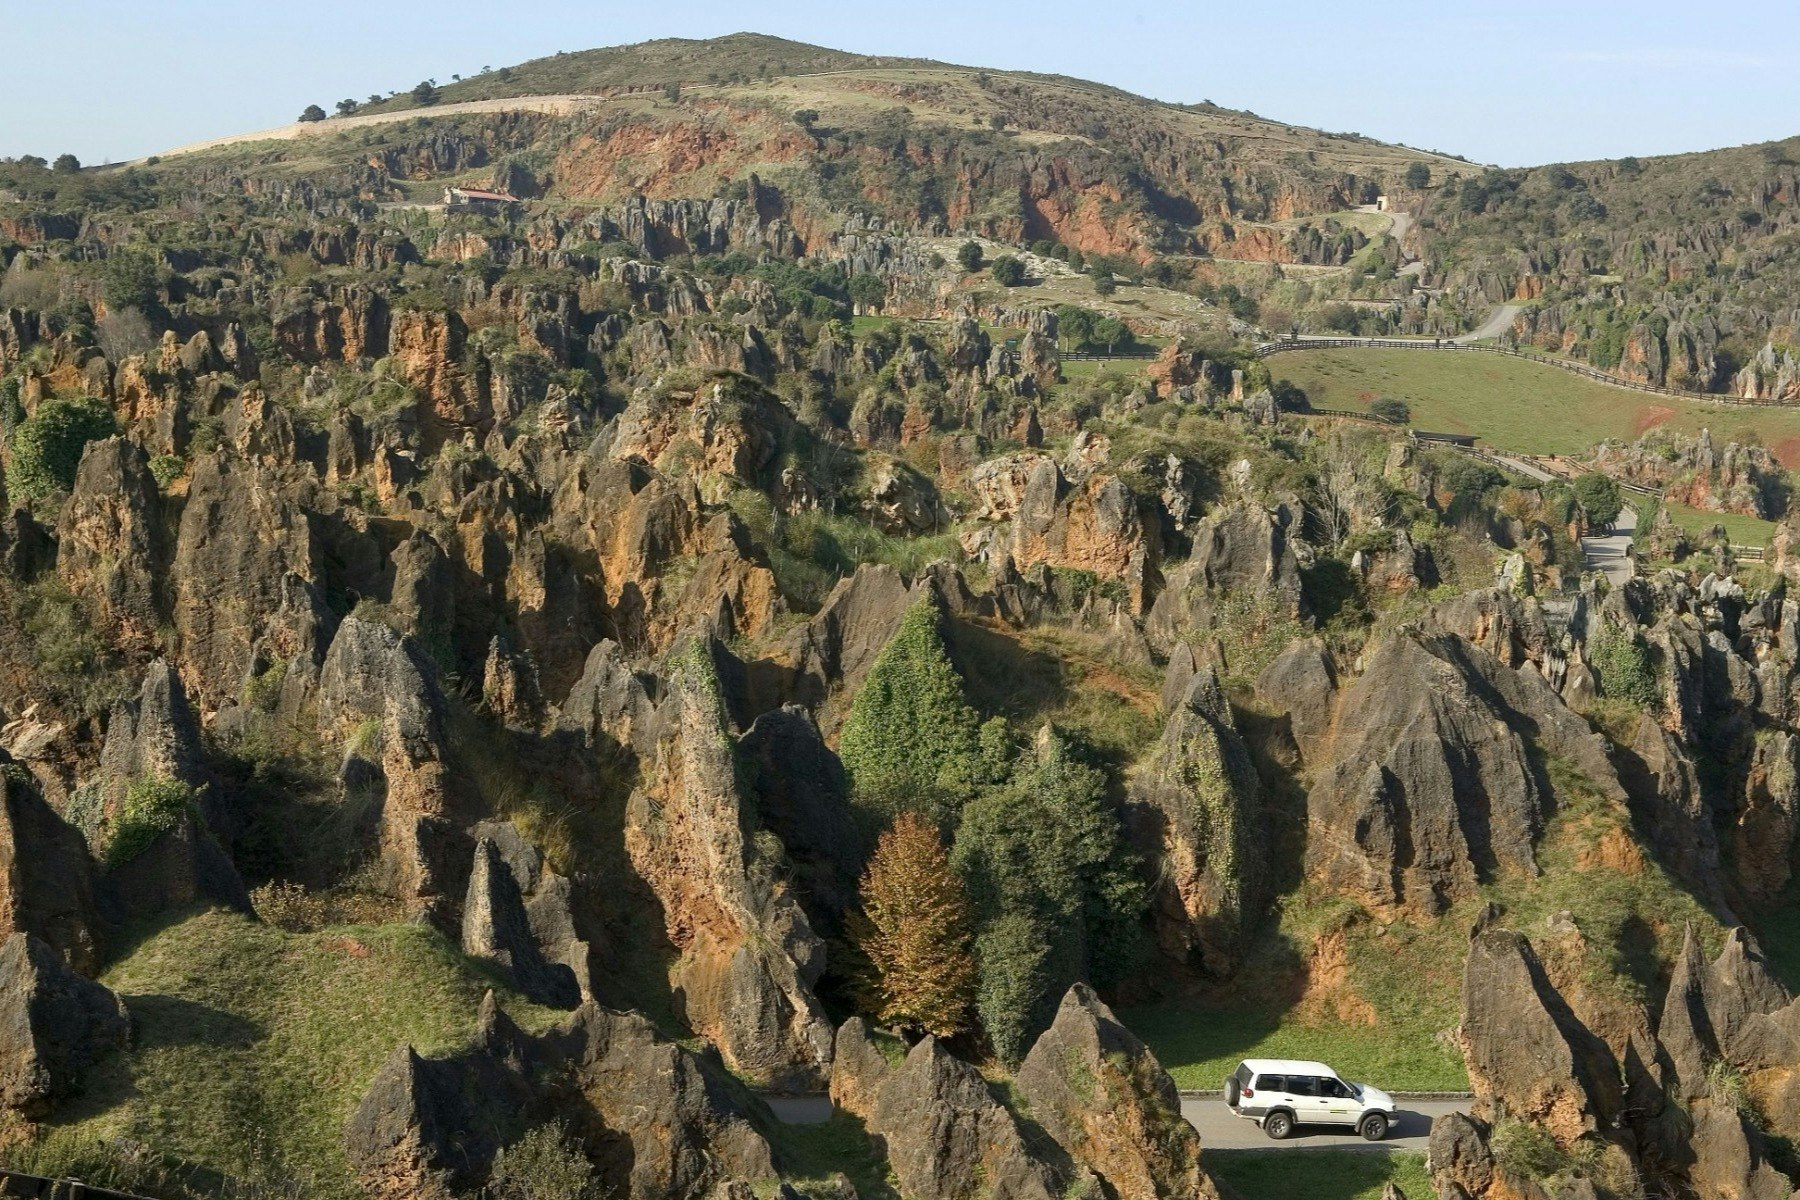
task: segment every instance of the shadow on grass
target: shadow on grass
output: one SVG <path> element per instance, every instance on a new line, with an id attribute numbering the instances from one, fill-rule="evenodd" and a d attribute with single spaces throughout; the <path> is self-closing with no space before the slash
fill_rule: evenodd
<path id="1" fill-rule="evenodd" d="M 1433 1195 L 1423 1154 L 1405 1152 L 1310 1150 L 1205 1150 L 1202 1162 L 1237 1200 L 1288 1200 L 1299 1196 L 1309 1200 L 1379 1200 L 1386 1183 L 1395 1183 L 1408 1198 Z"/>
<path id="2" fill-rule="evenodd" d="M 138 1050 L 187 1045 L 200 1045 L 220 1049 L 248 1049 L 264 1039 L 268 1032 L 262 1025 L 233 1013 L 170 995 L 143 994 L 121 996 L 132 1018 L 135 1044 Z"/>

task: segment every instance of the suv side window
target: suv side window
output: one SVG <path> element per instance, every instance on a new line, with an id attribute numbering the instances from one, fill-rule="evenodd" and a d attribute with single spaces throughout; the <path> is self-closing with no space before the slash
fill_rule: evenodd
<path id="1" fill-rule="evenodd" d="M 1312 1097 L 1319 1094 L 1319 1081 L 1316 1077 L 1302 1076 L 1289 1077 L 1289 1093 L 1296 1096 Z"/>
<path id="2" fill-rule="evenodd" d="M 1285 1077 L 1278 1075 L 1260 1075 L 1256 1082 L 1256 1090 L 1266 1092 L 1285 1092 L 1287 1088 L 1287 1081 Z"/>
<path id="3" fill-rule="evenodd" d="M 1319 1080 L 1320 1086 L 1320 1095 L 1330 1098 L 1348 1098 L 1351 1094 L 1349 1090 L 1340 1080 L 1333 1078 L 1323 1078 Z"/>

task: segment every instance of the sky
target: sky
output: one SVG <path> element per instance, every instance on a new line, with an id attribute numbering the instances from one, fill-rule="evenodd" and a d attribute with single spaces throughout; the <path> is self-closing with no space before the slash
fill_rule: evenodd
<path id="1" fill-rule="evenodd" d="M 1698 5 L 1689 0 L 1452 0 L 1164 2 L 1061 0 L 864 4 L 802 0 L 631 0 L 627 3 L 562 0 L 310 0 L 302 5 L 256 0 L 0 0 L 0 156 L 74 154 L 85 163 L 123 160 L 211 137 L 285 124 L 307 106 L 516 63 L 546 54 L 673 36 L 703 38 L 747 29 L 864 53 L 928 57 L 962 64 L 1068 74 L 1176 102 L 1207 100 L 1287 122 L 1370 136 L 1508 166 L 1708 149 L 1800 135 L 1800 19 L 1795 0 L 1734 0 Z"/>

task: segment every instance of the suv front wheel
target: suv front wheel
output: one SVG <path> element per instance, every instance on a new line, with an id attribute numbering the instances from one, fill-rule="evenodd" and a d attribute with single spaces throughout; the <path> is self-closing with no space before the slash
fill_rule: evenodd
<path id="1" fill-rule="evenodd" d="M 1293 1131 L 1294 1125 L 1293 1117 L 1285 1111 L 1275 1111 L 1266 1116 L 1263 1123 L 1264 1132 L 1270 1138 L 1276 1140 L 1284 1140 L 1290 1136 Z"/>
<path id="2" fill-rule="evenodd" d="M 1359 1126 L 1359 1132 L 1364 1139 L 1372 1142 L 1383 1140 L 1389 1128 L 1388 1118 L 1383 1113 L 1370 1113 L 1364 1117 Z"/>

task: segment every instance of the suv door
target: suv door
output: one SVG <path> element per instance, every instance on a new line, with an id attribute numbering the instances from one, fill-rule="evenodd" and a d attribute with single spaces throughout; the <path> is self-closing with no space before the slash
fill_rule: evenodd
<path id="1" fill-rule="evenodd" d="M 1326 1108 L 1327 1101 L 1320 1096 L 1320 1081 L 1316 1076 L 1288 1076 L 1288 1092 L 1297 1123 L 1305 1125 L 1327 1123 Z"/>
<path id="2" fill-rule="evenodd" d="M 1318 1118 L 1325 1123 L 1345 1125 L 1354 1125 L 1359 1115 L 1360 1105 L 1347 1085 L 1335 1077 L 1324 1077 L 1317 1080 L 1321 1109 L 1324 1115 Z"/>

